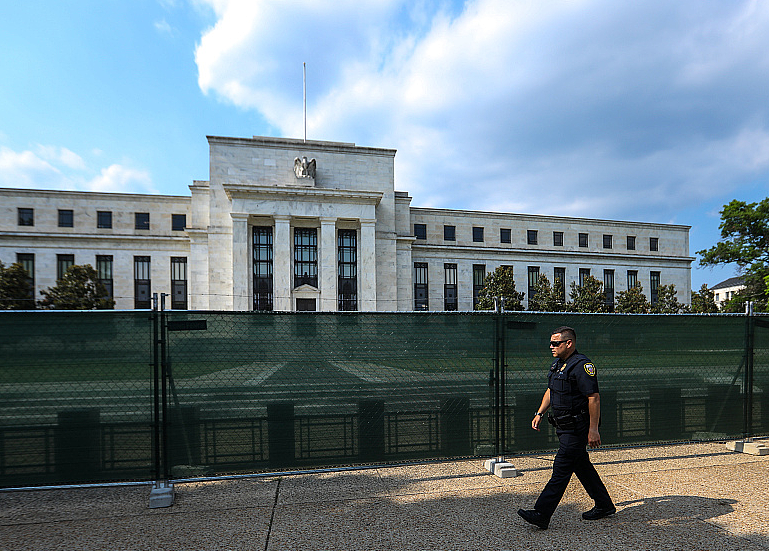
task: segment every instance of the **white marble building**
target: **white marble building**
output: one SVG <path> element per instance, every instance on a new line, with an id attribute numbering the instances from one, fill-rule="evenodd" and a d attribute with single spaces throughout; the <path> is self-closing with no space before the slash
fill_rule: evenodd
<path id="1" fill-rule="evenodd" d="M 258 137 L 246 138 L 210 137 L 210 180 L 192 182 L 190 196 L 166 196 L 111 193 L 0 189 L 0 261 L 7 264 L 19 261 L 30 271 L 37 291 L 53 286 L 58 276 L 70 263 L 94 265 L 109 288 L 119 309 L 144 308 L 151 293 L 168 293 L 170 307 L 219 310 L 358 310 L 362 311 L 471 310 L 481 277 L 501 265 L 513 267 L 517 289 L 527 293 L 530 279 L 540 273 L 569 284 L 590 273 L 612 287 L 615 294 L 638 281 L 652 300 L 656 285 L 674 283 L 681 303 L 690 299 L 689 226 L 413 207 L 407 192 L 395 191 L 394 170 L 395 151 L 341 143 Z"/>

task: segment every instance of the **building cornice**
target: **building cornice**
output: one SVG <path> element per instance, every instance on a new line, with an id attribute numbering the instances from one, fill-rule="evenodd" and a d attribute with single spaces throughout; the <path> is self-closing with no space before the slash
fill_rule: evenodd
<path id="1" fill-rule="evenodd" d="M 673 230 L 688 231 L 692 227 L 687 225 L 665 224 L 660 223 L 614 220 L 557 216 L 538 214 L 507 213 L 499 212 L 454 209 L 419 207 L 412 206 L 410 209 L 412 216 L 416 214 L 431 215 L 442 215 L 454 218 L 468 216 L 466 217 L 506 220 L 517 220 L 541 223 L 554 222 L 584 225 L 591 224 L 599 224 L 603 226 L 654 228 Z M 534 227 L 530 229 L 539 229 Z"/>
<path id="2" fill-rule="evenodd" d="M 309 140 L 255 136 L 251 138 L 224 137 L 218 136 L 206 136 L 210 145 L 222 145 L 266 148 L 284 150 L 288 149 L 298 151 L 324 152 L 376 156 L 394 157 L 397 152 L 393 149 L 387 149 L 357 146 L 353 143 Z"/>
<path id="3" fill-rule="evenodd" d="M 585 262 L 596 263 L 598 259 L 604 259 L 616 263 L 642 261 L 676 262 L 689 264 L 694 261 L 696 257 L 686 257 L 662 255 L 652 255 L 582 251 L 578 251 L 543 249 L 539 250 L 516 248 L 454 246 L 450 247 L 415 243 L 411 246 L 414 254 L 421 251 L 438 253 L 444 255 L 461 254 L 527 257 L 536 257 L 540 256 L 549 263 L 555 262 L 559 259 L 573 263 L 579 258 L 584 258 Z"/>
<path id="4" fill-rule="evenodd" d="M 58 243 L 70 241 L 81 241 L 87 239 L 111 242 L 109 241 L 137 242 L 135 241 L 167 242 L 184 243 L 190 241 L 187 235 L 171 236 L 141 235 L 109 234 L 88 234 L 36 232 L 14 232 L 0 231 L 0 241 L 14 239 L 17 243 L 19 239 L 42 240 L 51 240 Z"/>
<path id="5" fill-rule="evenodd" d="M 384 192 L 355 190 L 347 190 L 324 188 L 314 188 L 279 186 L 270 186 L 243 184 L 223 184 L 223 188 L 230 199 L 254 199 L 263 198 L 272 199 L 281 198 L 291 200 L 323 201 L 337 203 L 349 203 L 378 205 L 384 195 Z"/>
<path id="6" fill-rule="evenodd" d="M 183 201 L 188 203 L 192 200 L 190 196 L 148 194 L 90 191 L 48 190 L 28 189 L 6 188 L 0 188 L 0 195 L 28 195 L 38 197 L 51 197 L 58 198 L 63 195 L 69 197 L 81 199 L 87 199 L 92 201 L 96 198 L 113 199 L 119 199 L 133 201 L 140 199 L 145 199 L 152 202 L 176 202 Z"/>

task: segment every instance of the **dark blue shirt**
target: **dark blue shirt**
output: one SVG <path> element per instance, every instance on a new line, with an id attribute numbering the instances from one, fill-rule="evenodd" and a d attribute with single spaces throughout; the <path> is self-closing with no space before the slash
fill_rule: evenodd
<path id="1" fill-rule="evenodd" d="M 570 413 L 574 414 L 587 410 L 588 401 L 587 396 L 599 392 L 596 369 L 593 363 L 586 356 L 576 351 L 565 360 L 558 359 L 552 364 L 548 375 L 551 407 L 557 414 Z"/>

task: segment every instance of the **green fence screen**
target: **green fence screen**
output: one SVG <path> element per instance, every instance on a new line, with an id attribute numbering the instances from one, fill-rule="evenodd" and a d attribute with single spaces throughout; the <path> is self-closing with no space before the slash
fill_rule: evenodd
<path id="1" fill-rule="evenodd" d="M 552 450 L 558 443 L 552 430 L 533 432 L 529 426 L 546 387 L 551 329 L 568 324 L 577 330 L 578 349 L 596 363 L 601 391 L 601 432 L 604 445 L 731 438 L 769 433 L 769 318 L 741 316 L 491 313 L 279 313 L 173 311 L 89 312 L 0 312 L 0 487 L 11 487 L 135 480 L 174 479 L 256 472 Z"/>

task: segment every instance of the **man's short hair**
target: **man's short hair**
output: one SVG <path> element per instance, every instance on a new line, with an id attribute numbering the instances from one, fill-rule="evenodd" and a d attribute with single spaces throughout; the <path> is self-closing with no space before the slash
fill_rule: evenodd
<path id="1" fill-rule="evenodd" d="M 556 334 L 561 334 L 561 339 L 566 340 L 570 340 L 576 342 L 576 331 L 572 327 L 566 326 L 562 326 L 555 329 L 551 332 L 551 335 Z"/>

